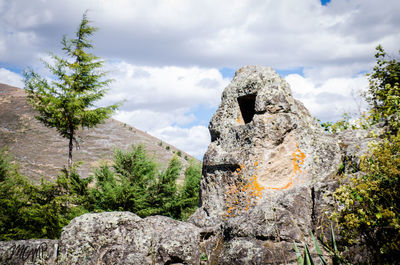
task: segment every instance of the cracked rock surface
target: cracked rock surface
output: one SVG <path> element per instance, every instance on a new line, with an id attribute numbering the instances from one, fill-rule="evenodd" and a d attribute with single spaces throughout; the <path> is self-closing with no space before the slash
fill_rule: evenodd
<path id="1" fill-rule="evenodd" d="M 218 263 L 225 264 L 232 263 L 235 259 L 242 264 L 260 264 L 273 263 L 282 264 L 295 262 L 292 242 L 310 242 L 309 231 L 317 226 L 317 216 L 329 202 L 324 202 L 324 194 L 338 169 L 341 159 L 341 155 L 338 143 L 334 136 L 326 134 L 313 119 L 303 104 L 293 98 L 289 85 L 270 67 L 249 66 L 239 69 L 234 78 L 223 93 L 220 105 L 209 125 L 212 141 L 204 157 L 203 166 L 203 177 L 201 183 L 201 206 L 189 221 L 199 227 L 223 227 L 225 238 L 228 242 L 221 251 L 225 253 Z"/>

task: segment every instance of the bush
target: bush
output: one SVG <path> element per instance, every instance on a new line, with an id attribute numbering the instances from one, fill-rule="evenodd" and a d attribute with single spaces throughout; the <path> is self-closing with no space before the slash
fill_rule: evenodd
<path id="1" fill-rule="evenodd" d="M 171 217 L 177 219 L 181 219 L 185 218 L 194 211 L 198 203 L 198 188 L 201 175 L 201 167 L 192 161 L 185 172 L 185 185 L 180 190 L 175 183 L 180 174 L 182 167 L 180 160 L 176 155 L 172 158 L 166 170 L 159 173 L 157 170 L 157 166 L 153 160 L 147 156 L 146 152 L 142 146 L 134 147 L 130 150 L 125 152 L 120 150 L 116 150 L 112 167 L 104 165 L 95 171 L 96 186 L 90 190 L 90 199 L 91 211 L 130 211 L 142 217 L 153 215 L 162 215 Z"/>
<path id="2" fill-rule="evenodd" d="M 85 208 L 80 205 L 87 190 L 85 187 L 90 180 L 77 180 L 76 177 L 79 176 L 73 169 L 71 172 L 71 178 L 65 174 L 67 170 L 62 172 L 55 183 L 42 179 L 40 184 L 34 184 L 27 178 L 21 175 L 9 164 L 8 159 L 4 154 L 4 152 L 0 152 L 0 165 L 2 176 L 0 182 L 0 240 L 17 240 L 35 238 L 47 238 L 54 239 L 60 237 L 61 229 L 73 218 L 85 212 Z"/>
<path id="3" fill-rule="evenodd" d="M 367 248 L 373 260 L 374 264 L 394 264 L 400 255 L 400 146 L 400 132 L 395 136 L 391 136 L 380 143 L 373 143 L 368 154 L 362 158 L 360 167 L 364 175 L 354 176 L 350 178 L 350 182 L 339 187 L 334 196 L 338 202 L 342 207 L 334 216 L 338 222 L 341 228 L 341 235 L 346 242 L 350 245 L 357 245 Z"/>
<path id="4" fill-rule="evenodd" d="M 371 264 L 396 264 L 400 255 L 400 150 L 400 120 L 399 116 L 400 100 L 399 80 L 400 76 L 400 63 L 395 59 L 389 59 L 382 47 L 378 45 L 376 56 L 377 61 L 372 73 L 369 74 L 369 89 L 365 96 L 371 107 L 369 121 L 383 125 L 386 131 L 377 141 L 370 143 L 369 152 L 361 158 L 360 167 L 361 171 L 356 175 L 346 177 L 346 182 L 337 189 L 334 196 L 338 203 L 338 211 L 331 217 L 338 222 L 343 240 L 348 246 L 354 246 L 366 249 L 370 256 L 366 257 Z"/>
<path id="5" fill-rule="evenodd" d="M 400 116 L 399 112 L 400 108 L 400 62 L 393 58 L 387 58 L 389 57 L 380 45 L 376 48 L 377 52 L 375 55 L 377 61 L 372 73 L 369 74 L 369 89 L 366 96 L 367 101 L 370 102 L 373 122 L 384 122 L 384 124 L 388 126 L 389 132 L 395 135 L 400 128 Z"/>
<path id="6" fill-rule="evenodd" d="M 171 160 L 166 170 L 159 172 L 156 164 L 146 153 L 142 146 L 133 147 L 127 151 L 116 150 L 114 154 L 113 166 L 101 165 L 94 173 L 96 181 L 93 187 L 89 188 L 92 178 L 81 178 L 77 173 L 74 165 L 71 170 L 63 169 L 54 183 L 42 179 L 39 184 L 32 183 L 27 177 L 21 176 L 9 160 L 4 151 L 0 151 L 0 240 L 16 240 L 36 238 L 59 238 L 62 228 L 66 225 L 75 217 L 90 211 L 98 212 L 105 211 L 131 211 L 142 217 L 153 215 L 163 215 L 178 219 L 185 219 L 197 209 L 199 183 L 201 176 L 201 165 L 192 161 L 185 172 L 185 181 L 182 188 L 177 188 L 176 181 L 182 170 L 180 159 L 175 155 Z"/>

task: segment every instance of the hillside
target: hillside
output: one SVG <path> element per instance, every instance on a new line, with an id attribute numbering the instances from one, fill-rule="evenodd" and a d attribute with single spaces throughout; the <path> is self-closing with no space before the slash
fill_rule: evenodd
<path id="1" fill-rule="evenodd" d="M 45 126 L 35 119 L 35 112 L 27 102 L 24 90 L 4 84 L 0 84 L 0 148 L 6 148 L 8 153 L 21 165 L 20 172 L 36 180 L 43 176 L 48 179 L 54 179 L 60 169 L 67 164 L 68 152 L 68 141 L 58 135 L 56 130 Z M 83 161 L 78 172 L 84 177 L 89 175 L 91 168 L 98 166 L 101 161 L 111 160 L 113 153 L 113 148 L 127 149 L 132 145 L 143 144 L 150 155 L 159 163 L 161 168 L 165 168 L 170 160 L 178 149 L 142 131 L 113 119 L 109 119 L 95 128 L 78 132 L 80 150 L 74 149 L 73 156 L 74 161 Z M 192 157 L 181 150 L 181 159 L 184 164 Z"/>

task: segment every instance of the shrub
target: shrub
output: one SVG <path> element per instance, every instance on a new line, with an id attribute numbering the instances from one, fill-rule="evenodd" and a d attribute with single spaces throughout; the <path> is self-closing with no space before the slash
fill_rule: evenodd
<path id="1" fill-rule="evenodd" d="M 400 179 L 400 132 L 396 135 L 385 139 L 381 142 L 371 144 L 370 152 L 362 158 L 360 168 L 365 174 L 351 177 L 349 183 L 343 185 L 335 192 L 334 197 L 342 207 L 338 211 L 333 217 L 337 220 L 341 228 L 341 234 L 346 242 L 350 245 L 359 245 L 366 248 L 371 255 L 374 264 L 393 264 L 400 255 Z"/>

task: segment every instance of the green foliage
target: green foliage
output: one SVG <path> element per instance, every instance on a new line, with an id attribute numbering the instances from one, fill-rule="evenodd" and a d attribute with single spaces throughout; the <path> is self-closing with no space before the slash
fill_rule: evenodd
<path id="1" fill-rule="evenodd" d="M 72 164 L 72 156 L 73 142 L 76 141 L 76 133 L 79 128 L 90 128 L 95 126 L 109 117 L 119 105 L 113 105 L 106 107 L 94 108 L 94 103 L 100 99 L 105 95 L 106 91 L 105 87 L 112 81 L 108 79 L 104 79 L 106 73 L 101 70 L 103 63 L 99 58 L 92 54 L 84 51 L 93 47 L 91 43 L 88 39 L 97 29 L 90 26 L 85 13 L 74 39 L 68 39 L 64 36 L 62 40 L 63 50 L 69 59 L 52 54 L 51 55 L 54 65 L 45 62 L 45 67 L 55 76 L 56 80 L 50 82 L 32 70 L 25 71 L 25 90 L 28 95 L 28 101 L 39 114 L 36 118 L 48 127 L 56 128 L 60 135 L 69 140 L 69 158 L 68 162 L 69 168 Z"/>
<path id="2" fill-rule="evenodd" d="M 346 261 L 341 255 L 337 247 L 333 228 L 331 227 L 330 233 L 331 235 L 330 244 L 322 242 L 323 247 L 328 254 L 331 259 L 331 261 L 329 264 L 336 265 L 345 264 L 352 265 Z M 304 244 L 304 251 L 302 255 L 295 242 L 294 241 L 294 249 L 296 254 L 297 260 L 299 265 L 311 265 L 315 263 L 309 250 L 307 244 Z M 321 264 L 326 265 L 328 264 L 322 251 L 320 247 L 317 240 L 312 232 L 310 232 L 313 242 L 315 250 L 320 260 Z"/>
<path id="3" fill-rule="evenodd" d="M 400 108 L 400 90 L 399 86 L 400 80 L 400 62 L 393 58 L 389 58 L 389 57 L 380 45 L 376 48 L 377 52 L 375 55 L 377 61 L 372 73 L 369 74 L 369 89 L 366 98 L 371 106 L 372 118 L 374 122 L 384 122 L 384 124 L 389 126 L 389 133 L 396 134 L 400 127 L 400 116 L 399 112 Z"/>
<path id="4" fill-rule="evenodd" d="M 185 181 L 183 187 L 177 187 L 176 182 L 182 170 L 182 165 L 177 155 L 172 158 L 166 170 L 162 172 L 158 172 L 156 164 L 146 153 L 142 146 L 133 147 L 127 151 L 115 150 L 112 166 L 103 165 L 94 171 L 95 184 L 88 187 L 93 178 L 81 178 L 77 173 L 74 164 L 68 171 L 65 167 L 58 176 L 55 182 L 50 182 L 43 179 L 39 184 L 34 184 L 27 178 L 20 175 L 10 163 L 4 151 L 0 151 L 0 240 L 12 240 L 36 238 L 59 238 L 62 228 L 66 225 L 75 217 L 87 212 L 114 211 L 131 211 L 142 217 L 153 215 L 163 215 L 178 219 L 185 219 L 194 212 L 197 207 L 199 198 L 198 193 L 201 174 L 201 165 L 192 160 L 185 171 Z"/>
<path id="5" fill-rule="evenodd" d="M 319 120 L 317 120 L 324 129 L 326 131 L 331 133 L 335 133 L 350 129 L 352 130 L 363 129 L 368 129 L 371 125 L 370 118 L 367 114 L 369 113 L 363 112 L 360 117 L 356 118 L 355 118 L 351 115 L 347 113 L 344 113 L 342 118 L 339 120 L 335 122 L 322 122 Z"/>
<path id="6" fill-rule="evenodd" d="M 199 205 L 199 196 L 200 182 L 202 174 L 202 168 L 201 163 L 194 160 L 190 160 L 189 165 L 186 169 L 184 173 L 185 175 L 185 179 L 183 187 L 180 193 L 179 200 L 180 205 L 181 209 L 181 220 L 185 220 L 195 212 Z"/>
<path id="7" fill-rule="evenodd" d="M 10 162 L 8 157 L 7 157 L 5 149 L 0 149 L 0 181 L 4 181 L 8 173 L 10 172 L 11 168 Z"/>
<path id="8" fill-rule="evenodd" d="M 150 194 L 147 192 L 154 181 L 157 172 L 156 165 L 147 155 L 143 146 L 132 146 L 131 150 L 125 152 L 120 150 L 115 150 L 114 154 L 113 167 L 103 165 L 95 171 L 96 184 L 95 188 L 90 189 L 90 210 L 95 211 L 131 211 L 141 216 L 146 216 L 144 209 L 149 207 Z"/>
<path id="9" fill-rule="evenodd" d="M 366 247 L 374 260 L 374 264 L 393 264 L 400 255 L 400 161 L 400 132 L 395 136 L 390 136 L 379 142 L 371 143 L 370 152 L 362 158 L 360 168 L 366 174 L 351 177 L 348 183 L 340 186 L 334 195 L 341 207 L 333 217 L 337 220 L 341 228 L 341 235 L 346 242 L 350 245 L 356 244 Z"/>
<path id="10" fill-rule="evenodd" d="M 176 181 L 180 174 L 182 168 L 180 160 L 175 155 L 171 160 L 167 169 L 158 176 L 153 183 L 149 190 L 149 193 L 151 197 L 150 204 L 151 205 L 147 210 L 150 216 L 155 214 L 168 216 L 177 219 L 181 219 L 181 210 L 179 206 L 179 196 L 176 184 Z"/>
<path id="11" fill-rule="evenodd" d="M 208 257 L 206 253 L 202 253 L 200 256 L 200 259 L 203 261 L 208 261 Z"/>
<path id="12" fill-rule="evenodd" d="M 194 212 L 198 204 L 198 188 L 201 175 L 201 171 L 200 166 L 193 161 L 185 171 L 185 185 L 180 189 L 177 187 L 176 182 L 182 169 L 181 163 L 179 159 L 176 155 L 172 158 L 167 169 L 163 172 L 158 173 L 156 165 L 152 159 L 148 157 L 142 146 L 132 146 L 132 149 L 125 152 L 120 150 L 116 150 L 114 155 L 113 166 L 103 165 L 95 171 L 96 186 L 90 190 L 90 194 L 89 198 L 91 207 L 89 210 L 94 211 L 112 211 L 116 210 L 130 211 L 142 217 L 153 215 L 162 215 L 171 217 L 177 219 L 184 219 Z"/>
<path id="13" fill-rule="evenodd" d="M 400 74 L 400 63 L 395 59 L 389 59 L 382 47 L 378 45 L 376 56 L 377 61 L 372 73 L 369 74 L 369 89 L 366 95 L 366 99 L 370 103 L 371 109 L 368 119 L 373 123 L 379 123 L 385 126 L 387 132 L 376 141 L 370 143 L 369 152 L 360 159 L 360 174 L 344 177 L 346 181 L 335 191 L 334 196 L 338 204 L 338 210 L 331 217 L 338 222 L 343 241 L 349 246 L 357 246 L 366 249 L 369 254 L 368 260 L 374 264 L 395 264 L 400 254 L 400 192 L 400 155 L 400 125 L 399 120 L 400 98 L 399 80 Z"/>
<path id="14" fill-rule="evenodd" d="M 50 182 L 42 179 L 40 184 L 34 184 L 27 178 L 21 175 L 9 165 L 6 156 L 0 152 L 0 165 L 6 165 L 5 177 L 0 180 L 0 240 L 14 240 L 34 238 L 49 238 L 53 239 L 59 237 L 62 229 L 71 219 L 85 212 L 85 208 L 80 205 L 87 193 L 87 184 L 91 180 L 76 180 L 77 175 L 73 168 L 70 174 L 66 169 L 61 173 L 56 182 Z M 74 176 L 66 176 L 67 173 Z"/>

